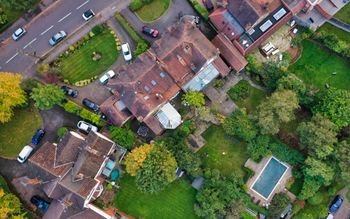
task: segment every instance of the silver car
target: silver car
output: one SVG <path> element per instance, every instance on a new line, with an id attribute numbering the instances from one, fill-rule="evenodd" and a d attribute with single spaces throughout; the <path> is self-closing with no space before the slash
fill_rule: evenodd
<path id="1" fill-rule="evenodd" d="M 19 39 L 26 33 L 26 30 L 23 28 L 18 28 L 12 35 L 13 40 L 17 41 Z"/>
<path id="2" fill-rule="evenodd" d="M 49 43 L 52 47 L 53 46 L 57 44 L 64 39 L 67 35 L 65 31 L 60 31 L 56 34 L 51 38 L 50 38 Z"/>

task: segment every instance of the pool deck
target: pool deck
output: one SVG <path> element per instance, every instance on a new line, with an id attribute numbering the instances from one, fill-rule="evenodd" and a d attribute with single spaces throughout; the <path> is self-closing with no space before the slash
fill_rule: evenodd
<path id="1" fill-rule="evenodd" d="M 247 183 L 248 188 L 249 188 L 247 192 L 252 198 L 254 203 L 258 204 L 265 207 L 266 206 L 270 203 L 275 193 L 286 192 L 285 185 L 287 181 L 292 175 L 292 167 L 286 163 L 284 162 L 282 163 L 288 167 L 286 171 L 283 175 L 274 189 L 269 196 L 268 200 L 262 196 L 258 193 L 252 189 L 253 184 L 255 183 L 267 164 L 270 160 L 272 156 L 268 156 L 270 157 L 263 158 L 260 163 L 257 163 L 250 159 L 246 160 L 245 167 L 246 167 L 254 171 L 255 172 L 254 176 L 249 179 Z"/>

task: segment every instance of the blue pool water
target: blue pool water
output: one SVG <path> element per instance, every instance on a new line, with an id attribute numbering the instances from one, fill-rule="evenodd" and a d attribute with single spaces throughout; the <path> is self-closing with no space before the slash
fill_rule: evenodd
<path id="1" fill-rule="evenodd" d="M 271 158 L 269 162 L 255 183 L 252 188 L 254 190 L 267 199 L 282 176 L 287 169 L 287 167 L 274 158 Z"/>

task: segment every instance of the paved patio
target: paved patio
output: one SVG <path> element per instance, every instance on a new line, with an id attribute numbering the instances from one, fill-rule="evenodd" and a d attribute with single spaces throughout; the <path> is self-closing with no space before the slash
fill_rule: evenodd
<path id="1" fill-rule="evenodd" d="M 284 165 L 288 166 L 288 168 L 273 190 L 272 191 L 268 199 L 263 198 L 263 197 L 251 188 L 256 181 L 260 176 L 265 167 L 270 160 L 271 156 L 263 158 L 259 163 L 257 163 L 250 159 L 248 159 L 244 166 L 254 171 L 255 172 L 254 176 L 249 179 L 247 183 L 248 189 L 248 193 L 252 198 L 254 203 L 258 204 L 264 207 L 268 205 L 271 201 L 275 193 L 286 192 L 288 191 L 285 188 L 285 183 L 286 185 L 288 179 L 292 176 L 292 167 L 286 163 L 283 162 Z"/>

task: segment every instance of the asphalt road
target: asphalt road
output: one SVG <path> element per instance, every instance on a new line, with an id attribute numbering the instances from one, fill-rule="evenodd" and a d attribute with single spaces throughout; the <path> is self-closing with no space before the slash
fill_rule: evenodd
<path id="1" fill-rule="evenodd" d="M 54 5 L 45 11 L 36 19 L 25 27 L 28 32 L 16 42 L 9 38 L 0 44 L 0 71 L 5 71 L 16 72 L 25 74 L 41 56 L 48 52 L 52 48 L 47 41 L 56 33 L 61 30 L 64 30 L 68 35 L 86 22 L 82 17 L 83 12 L 89 9 L 91 9 L 97 14 L 104 9 L 121 0 L 60 0 Z"/>

